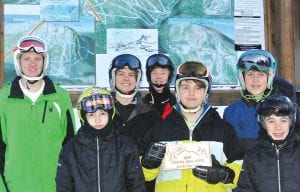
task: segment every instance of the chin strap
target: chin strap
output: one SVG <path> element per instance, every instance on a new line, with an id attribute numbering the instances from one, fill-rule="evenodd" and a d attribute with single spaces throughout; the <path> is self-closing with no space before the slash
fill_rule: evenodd
<path id="1" fill-rule="evenodd" d="M 193 109 L 188 109 L 184 107 L 181 103 L 178 103 L 179 107 L 180 105 L 180 110 L 186 113 L 195 113 L 199 111 L 200 109 L 201 111 L 202 105 L 200 105 L 197 107 Z"/>
<path id="2" fill-rule="evenodd" d="M 164 87 L 168 85 L 167 83 L 163 84 L 156 84 L 151 82 L 151 85 L 155 87 L 160 88 Z"/>
<path id="3" fill-rule="evenodd" d="M 38 82 L 40 80 L 27 80 L 26 82 L 26 86 L 29 91 L 30 88 L 28 84 L 32 85 Z"/>
<path id="4" fill-rule="evenodd" d="M 37 81 L 43 78 L 44 77 L 43 70 L 39 75 L 35 77 L 31 77 L 27 76 L 22 72 L 22 75 L 21 75 L 23 78 L 28 80 L 29 81 L 34 82 L 32 81 Z"/>
<path id="5" fill-rule="evenodd" d="M 256 102 L 261 100 L 269 96 L 271 93 L 273 89 L 271 88 L 272 89 L 268 89 L 264 92 L 258 95 L 253 95 L 246 91 L 247 90 L 242 90 L 240 91 L 243 98 L 248 99 L 246 100 L 251 100 Z"/>
<path id="6" fill-rule="evenodd" d="M 134 96 L 135 96 L 137 92 L 136 91 L 132 91 L 134 92 L 130 94 L 125 94 L 120 92 L 120 91 L 116 89 L 116 94 L 120 96 L 121 97 L 130 99 L 128 98 L 134 98 Z"/>

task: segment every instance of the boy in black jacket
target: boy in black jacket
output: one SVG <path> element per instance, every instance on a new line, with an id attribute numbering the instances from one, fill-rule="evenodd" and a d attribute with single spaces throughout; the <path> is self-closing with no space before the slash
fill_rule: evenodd
<path id="1" fill-rule="evenodd" d="M 114 119 L 115 113 L 115 108 L 112 97 L 108 91 L 104 89 L 94 88 L 89 88 L 81 94 L 78 104 L 80 105 L 79 115 L 82 125 L 78 132 L 78 134 L 65 145 L 62 150 L 59 159 L 56 181 L 58 192 L 76 191 L 85 192 L 95 191 L 116 192 L 145 192 L 144 178 L 140 164 L 138 151 L 136 146 L 132 140 L 126 136 L 119 134 L 119 128 Z"/>

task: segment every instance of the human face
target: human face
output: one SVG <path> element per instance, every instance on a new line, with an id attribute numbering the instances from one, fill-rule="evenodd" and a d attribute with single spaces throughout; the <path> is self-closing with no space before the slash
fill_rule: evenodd
<path id="1" fill-rule="evenodd" d="M 151 82 L 155 84 L 159 84 L 162 85 L 167 83 L 168 81 L 168 79 L 170 72 L 168 68 L 155 67 L 151 72 Z M 154 89 L 158 92 L 161 92 L 163 89 L 163 87 L 159 88 L 155 86 L 154 85 Z"/>
<path id="2" fill-rule="evenodd" d="M 105 127 L 108 123 L 109 119 L 109 115 L 106 111 L 102 110 L 96 110 L 95 112 L 87 113 L 86 112 L 86 117 L 87 121 L 89 124 L 91 126 L 96 129 L 101 129 Z"/>
<path id="3" fill-rule="evenodd" d="M 26 52 L 21 55 L 20 60 L 21 69 L 24 74 L 29 77 L 35 77 L 39 76 L 42 72 L 44 59 L 42 54 L 31 51 L 27 52 Z"/>
<path id="4" fill-rule="evenodd" d="M 132 70 L 126 66 L 125 67 L 121 69 L 117 69 L 116 71 L 116 75 L 115 79 L 116 83 L 116 88 L 121 91 L 121 92 L 126 94 L 132 92 L 136 87 L 137 83 L 136 72 L 133 70 Z"/>
<path id="5" fill-rule="evenodd" d="M 273 115 L 268 116 L 264 118 L 264 124 L 267 131 L 268 135 L 270 135 L 273 140 L 281 140 L 285 139 L 289 132 L 289 128 L 291 123 L 291 118 L 290 120 L 289 116 L 278 116 L 271 114 Z"/>
<path id="6" fill-rule="evenodd" d="M 200 86 L 196 84 L 194 80 L 182 80 L 179 85 L 179 95 L 181 103 L 187 108 L 190 109 L 194 109 L 198 107 L 203 103 L 205 96 L 205 88 Z"/>
<path id="7" fill-rule="evenodd" d="M 257 96 L 261 94 L 267 89 L 268 75 L 266 72 L 251 70 L 247 72 L 245 72 L 244 76 L 245 80 L 245 84 L 246 90 L 250 93 L 255 96 Z"/>

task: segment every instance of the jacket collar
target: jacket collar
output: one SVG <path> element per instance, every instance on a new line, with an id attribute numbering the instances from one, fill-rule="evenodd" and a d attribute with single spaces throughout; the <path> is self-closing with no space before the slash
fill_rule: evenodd
<path id="1" fill-rule="evenodd" d="M 117 136 L 120 135 L 120 132 L 116 126 L 118 126 L 114 123 L 113 123 L 108 126 L 112 126 L 109 133 L 105 136 L 103 137 L 96 134 L 90 131 L 83 126 L 79 127 L 81 128 L 79 129 L 76 137 L 81 143 L 86 144 L 90 144 L 94 142 L 96 138 L 103 142 L 108 142 L 112 140 Z"/>
<path id="2" fill-rule="evenodd" d="M 134 104 L 135 106 L 135 107 L 132 113 L 129 118 L 130 119 L 138 114 L 142 113 L 146 113 L 150 111 L 151 109 L 152 111 L 152 108 L 148 106 L 148 105 L 143 102 L 143 100 L 142 96 L 140 92 L 137 92 L 131 104 Z M 113 92 L 111 93 L 114 99 L 114 101 L 115 103 L 119 101 L 116 100 L 116 94 L 117 93 Z M 118 111 L 117 112 L 118 114 Z"/>
<path id="3" fill-rule="evenodd" d="M 19 83 L 20 78 L 21 80 L 21 76 L 18 76 L 13 80 L 10 92 L 9 98 L 18 98 L 22 99 L 24 98 L 24 94 L 21 89 Z M 42 79 L 45 81 L 45 86 L 43 92 L 44 95 L 53 94 L 51 93 L 56 93 L 55 87 L 53 83 L 48 76 L 46 76 Z"/>

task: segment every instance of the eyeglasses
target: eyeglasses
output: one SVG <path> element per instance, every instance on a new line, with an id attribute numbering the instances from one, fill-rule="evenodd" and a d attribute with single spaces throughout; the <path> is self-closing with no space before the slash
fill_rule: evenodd
<path id="1" fill-rule="evenodd" d="M 95 94 L 97 95 L 92 95 L 85 98 L 81 101 L 81 109 L 85 111 L 86 112 L 90 112 L 88 113 L 94 112 L 99 109 L 109 110 L 113 108 L 113 101 L 111 96 L 110 95 L 102 94 Z"/>
<path id="2" fill-rule="evenodd" d="M 20 50 L 21 51 L 26 52 L 33 48 L 35 52 L 40 53 L 42 53 L 47 52 L 46 43 L 41 39 L 35 37 L 29 36 L 31 37 L 26 37 L 20 40 L 18 47 Z"/>
<path id="3" fill-rule="evenodd" d="M 271 63 L 270 58 L 267 57 L 263 55 L 253 54 L 249 55 L 247 55 L 242 58 L 239 59 L 238 64 L 238 68 L 244 71 L 247 71 L 255 67 L 256 68 L 260 71 L 264 71 L 269 69 L 271 67 Z"/>
<path id="4" fill-rule="evenodd" d="M 127 66 L 131 69 L 140 69 L 141 67 L 141 63 L 139 59 L 133 55 L 129 54 L 123 54 L 114 58 L 112 62 L 112 68 L 125 68 L 123 67 Z"/>
<path id="5" fill-rule="evenodd" d="M 205 77 L 209 77 L 209 72 L 207 68 L 203 65 L 199 63 L 195 62 L 186 62 L 178 67 L 177 73 L 179 76 L 183 76 L 188 77 L 188 76 Z"/>
<path id="6" fill-rule="evenodd" d="M 293 108 L 287 103 L 283 101 L 275 100 L 267 100 L 259 103 L 256 108 L 257 112 L 258 115 L 267 116 L 273 114 L 277 115 L 278 116 L 288 116 L 292 114 L 293 112 Z"/>
<path id="7" fill-rule="evenodd" d="M 173 64 L 172 63 L 165 55 L 161 54 L 156 54 L 151 56 L 147 59 L 146 64 L 147 69 L 148 67 L 152 67 L 156 65 L 164 66 L 168 66 Z"/>

